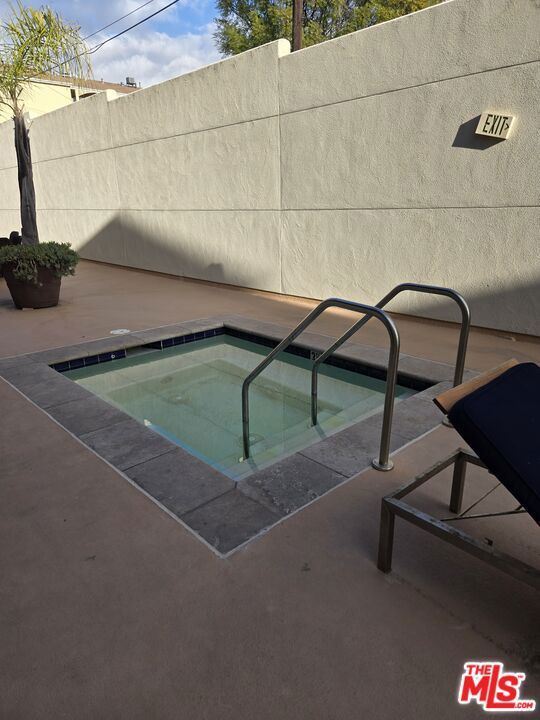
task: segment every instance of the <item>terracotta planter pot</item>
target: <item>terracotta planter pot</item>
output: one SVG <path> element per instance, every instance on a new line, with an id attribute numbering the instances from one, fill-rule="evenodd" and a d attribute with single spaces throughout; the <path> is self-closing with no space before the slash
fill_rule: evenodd
<path id="1" fill-rule="evenodd" d="M 61 278 L 54 275 L 52 271 L 47 268 L 41 267 L 38 268 L 38 280 L 37 284 L 19 280 L 14 277 L 12 267 L 8 262 L 2 268 L 5 280 L 9 289 L 14 303 L 17 309 L 28 308 L 32 308 L 36 309 L 57 306 L 59 298 Z"/>

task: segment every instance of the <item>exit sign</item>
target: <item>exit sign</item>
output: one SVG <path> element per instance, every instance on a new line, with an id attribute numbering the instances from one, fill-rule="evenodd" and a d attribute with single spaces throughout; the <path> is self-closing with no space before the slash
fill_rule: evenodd
<path id="1" fill-rule="evenodd" d="M 484 112 L 481 116 L 475 132 L 477 134 L 498 139 L 506 139 L 509 134 L 514 118 L 513 116 L 506 114 L 491 112 Z"/>

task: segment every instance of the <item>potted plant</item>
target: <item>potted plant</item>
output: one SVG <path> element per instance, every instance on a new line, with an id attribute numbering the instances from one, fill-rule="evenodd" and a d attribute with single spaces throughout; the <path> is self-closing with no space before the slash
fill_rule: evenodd
<path id="1" fill-rule="evenodd" d="M 46 242 L 35 245 L 8 245 L 0 248 L 0 267 L 10 291 L 14 303 L 17 309 L 51 307 L 58 305 L 61 280 L 62 276 L 73 275 L 79 256 L 67 243 Z"/>

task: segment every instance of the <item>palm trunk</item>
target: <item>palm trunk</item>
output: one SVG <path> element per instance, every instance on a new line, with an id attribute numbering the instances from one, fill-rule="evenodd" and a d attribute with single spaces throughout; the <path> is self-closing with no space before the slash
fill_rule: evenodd
<path id="1" fill-rule="evenodd" d="M 31 156 L 29 133 L 23 116 L 16 113 L 14 117 L 15 133 L 15 145 L 18 168 L 18 178 L 20 197 L 20 209 L 22 242 L 26 244 L 38 244 L 39 240 L 36 219 L 36 205 Z"/>

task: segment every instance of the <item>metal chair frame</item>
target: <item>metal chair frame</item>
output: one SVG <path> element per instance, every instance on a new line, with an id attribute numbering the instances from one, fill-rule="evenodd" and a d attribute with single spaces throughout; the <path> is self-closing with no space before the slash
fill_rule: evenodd
<path id="1" fill-rule="evenodd" d="M 526 512 L 521 506 L 509 511 L 496 513 L 466 514 L 481 501 L 478 501 L 461 513 L 467 463 L 486 468 L 485 464 L 472 452 L 463 448 L 459 448 L 419 475 L 409 484 L 382 499 L 378 557 L 378 567 L 383 573 L 391 572 L 392 562 L 395 516 L 399 517 L 428 532 L 475 557 L 528 584 L 536 589 L 540 589 L 540 571 L 516 558 L 496 549 L 491 542 L 483 542 L 454 527 L 449 523 L 464 520 L 520 514 Z M 436 518 L 406 503 L 402 499 L 451 465 L 454 467 L 450 498 L 449 509 L 456 516 L 440 519 Z"/>

